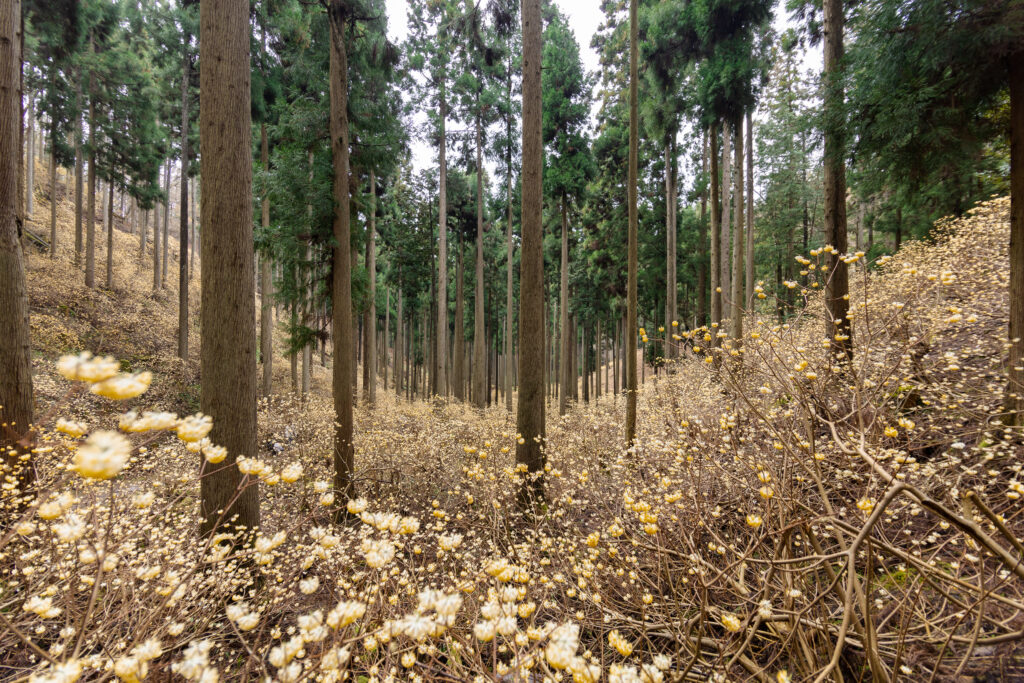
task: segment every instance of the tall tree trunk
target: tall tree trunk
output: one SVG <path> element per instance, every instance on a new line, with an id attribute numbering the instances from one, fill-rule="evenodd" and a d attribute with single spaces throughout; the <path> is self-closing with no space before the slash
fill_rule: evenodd
<path id="1" fill-rule="evenodd" d="M 261 296 L 261 335 L 262 385 L 263 396 L 271 395 L 272 390 L 273 366 L 273 283 L 271 258 L 269 254 L 263 254 L 260 260 Z M 261 123 L 261 163 L 265 172 L 269 174 L 269 147 L 266 124 Z M 261 226 L 264 231 L 269 230 L 270 222 L 270 208 L 269 191 L 265 189 L 261 202 Z"/>
<path id="2" fill-rule="evenodd" d="M 196 220 L 196 206 L 201 202 L 201 198 L 197 191 L 196 179 L 192 178 L 190 181 L 193 200 L 190 207 L 191 237 L 192 251 L 189 266 L 189 279 L 191 280 L 193 276 L 193 271 L 197 258 L 197 250 L 198 246 L 197 233 L 199 226 Z"/>
<path id="3" fill-rule="evenodd" d="M 75 118 L 74 144 L 75 148 L 75 266 L 80 265 L 83 246 L 83 192 L 84 156 L 82 147 L 83 137 L 82 114 L 78 113 Z M 76 106 L 80 112 L 82 95 L 81 78 L 78 77 L 76 87 Z"/>
<path id="4" fill-rule="evenodd" d="M 95 80 L 90 72 L 89 87 L 89 151 L 88 174 L 88 200 L 86 222 L 86 262 L 85 283 L 88 288 L 95 288 L 95 214 L 96 208 L 95 129 L 95 107 L 94 98 Z"/>
<path id="5" fill-rule="evenodd" d="M 746 282 L 746 294 L 747 308 L 753 312 L 755 295 L 754 291 L 755 287 L 753 216 L 754 211 L 753 188 L 753 130 L 752 115 L 749 110 L 746 115 L 746 241 L 745 254 Z"/>
<path id="6" fill-rule="evenodd" d="M 506 408 L 510 414 L 513 409 L 513 370 L 512 355 L 513 311 L 513 246 L 512 241 L 513 227 L 513 204 L 512 150 L 511 139 L 512 121 L 510 113 L 506 118 L 506 132 L 508 145 L 506 162 L 507 184 L 507 224 L 506 228 L 507 264 L 506 311 L 506 330 L 504 342 L 505 368 L 505 392 Z M 507 83 L 507 98 L 511 112 L 512 92 L 511 61 Z"/>
<path id="7" fill-rule="evenodd" d="M 720 345 L 721 341 L 717 334 L 723 315 L 723 294 L 721 259 L 721 234 L 722 230 L 719 194 L 719 161 L 718 128 L 717 124 L 711 124 L 710 131 L 710 214 L 711 231 L 710 244 L 711 248 L 710 259 L 711 280 L 710 285 L 711 293 L 711 323 L 710 328 L 711 344 L 716 347 Z"/>
<path id="8" fill-rule="evenodd" d="M 160 225 L 160 204 L 155 204 L 152 211 L 153 215 L 153 291 L 156 292 L 160 289 L 161 283 L 161 245 L 163 238 Z"/>
<path id="9" fill-rule="evenodd" d="M 732 174 L 731 159 L 732 153 L 733 127 L 729 121 L 724 121 L 722 133 L 722 180 L 721 184 L 722 194 L 720 215 L 722 224 L 720 235 L 721 244 L 719 255 L 721 264 L 720 272 L 723 300 L 729 299 L 732 293 L 732 278 L 730 254 L 730 248 L 732 236 L 732 208 L 731 204 Z M 726 301 L 723 305 L 722 314 L 724 318 L 729 315 Z"/>
<path id="10" fill-rule="evenodd" d="M 34 105 L 35 99 L 35 91 L 29 91 L 26 114 L 28 144 L 27 145 L 26 190 L 26 218 L 31 219 L 34 209 L 34 181 L 35 159 L 35 109 Z"/>
<path id="11" fill-rule="evenodd" d="M 22 456 L 30 456 L 32 436 L 28 431 L 33 419 L 33 388 L 29 325 L 29 312 L 23 253 L 19 237 L 21 227 L 18 213 L 19 197 L 19 161 L 21 157 L 19 84 L 21 76 L 21 0 L 10 0 L 0 4 L 0 317 L 5 323 L 4 335 L 0 335 L 0 426 L 0 450 L 3 454 L 4 476 L 16 481 L 23 498 L 13 502 L 17 510 L 29 502 L 29 491 L 34 481 L 34 466 L 30 460 L 21 460 Z"/>
<path id="12" fill-rule="evenodd" d="M 373 407 L 376 397 L 376 371 L 377 367 L 376 350 L 376 243 L 376 187 L 375 174 L 372 169 L 369 174 L 370 192 L 368 235 L 366 257 L 366 264 L 368 275 L 368 297 L 369 303 L 364 324 L 364 399 L 369 406 Z M 442 394 L 444 389 L 440 387 Z"/>
<path id="13" fill-rule="evenodd" d="M 250 111 L 249 7 L 247 0 L 214 0 L 200 4 L 200 91 L 203 104 L 200 110 L 200 157 L 203 161 L 202 246 L 206 267 L 201 270 L 203 320 L 216 322 L 201 326 L 201 410 L 214 419 L 210 440 L 228 450 L 226 461 L 208 469 L 205 460 L 201 482 L 201 533 L 207 534 L 236 515 L 234 526 L 252 529 L 260 525 L 258 485 L 237 470 L 236 457 L 256 454 L 256 377 L 254 320 L 251 150 Z"/>
<path id="14" fill-rule="evenodd" d="M 733 246 L 733 272 L 731 301 L 731 333 L 734 345 L 738 346 L 742 343 L 743 331 L 743 309 L 746 298 L 744 294 L 744 276 L 745 272 L 744 261 L 745 242 L 744 231 L 744 204 L 745 200 L 744 185 L 744 138 L 742 117 L 738 117 L 735 128 L 735 147 L 734 154 L 735 174 Z"/>
<path id="15" fill-rule="evenodd" d="M 628 222 L 628 265 L 626 341 L 627 359 L 627 400 L 625 436 L 627 445 L 631 447 L 635 439 L 637 412 L 637 281 L 638 255 L 638 208 L 637 204 L 639 116 L 638 109 L 638 0 L 630 0 L 630 20 L 629 149 L 627 188 Z"/>
<path id="16" fill-rule="evenodd" d="M 520 493 L 520 507 L 530 506 L 543 496 L 542 476 L 545 460 L 543 449 L 545 434 L 544 355 L 544 321 L 542 191 L 542 130 L 541 73 L 542 33 L 540 0 L 523 0 L 521 5 L 523 38 L 522 117 L 523 124 L 522 156 L 521 224 L 522 238 L 520 273 L 519 347 L 519 398 L 517 412 L 517 430 L 519 435 L 516 452 L 516 462 L 526 466 L 529 474 Z"/>
<path id="17" fill-rule="evenodd" d="M 299 286 L 296 293 L 301 297 L 302 307 L 301 322 L 304 327 L 308 328 L 311 323 L 311 294 L 312 288 L 311 237 L 307 237 L 305 241 L 303 267 L 298 278 Z M 308 342 L 302 346 L 301 355 L 302 364 L 301 373 L 301 396 L 304 400 L 309 394 L 311 378 L 312 350 L 312 344 Z M 308 180 L 311 196 L 314 180 L 314 155 L 312 145 L 307 151 Z M 310 233 L 312 226 L 312 205 L 307 200 L 307 220 L 310 226 Z"/>
<path id="18" fill-rule="evenodd" d="M 148 238 L 148 224 L 150 212 L 149 210 L 142 210 L 142 217 L 140 229 L 139 251 L 138 258 L 141 262 L 144 256 Z"/>
<path id="19" fill-rule="evenodd" d="M 666 140 L 664 154 L 665 160 L 666 232 L 666 287 L 665 332 L 663 336 L 663 358 L 670 359 L 674 357 L 674 345 L 670 342 L 673 331 L 671 321 L 676 320 L 676 293 L 677 285 L 676 280 L 677 266 L 676 229 L 676 215 L 674 179 L 675 170 L 674 147 L 675 134 L 674 130 Z"/>
<path id="20" fill-rule="evenodd" d="M 847 251 L 847 228 L 845 162 L 845 132 L 841 117 L 844 96 L 842 83 L 843 35 L 844 22 L 842 0 L 824 0 L 824 98 L 825 133 L 824 138 L 824 160 L 825 242 L 833 247 L 827 258 L 827 276 L 825 296 L 828 321 L 826 327 L 833 353 L 851 359 L 853 354 L 851 325 L 847 317 L 849 306 L 848 267 L 843 258 Z"/>
<path id="21" fill-rule="evenodd" d="M 559 415 L 565 415 L 568 410 L 569 392 L 571 386 L 570 361 L 569 363 L 570 346 L 568 304 L 568 233 L 566 201 L 564 195 L 560 200 L 561 228 L 561 256 L 559 302 L 560 320 L 559 324 L 560 336 L 560 349 L 559 353 L 561 370 L 559 400 Z"/>
<path id="22" fill-rule="evenodd" d="M 708 297 L 707 293 L 708 265 L 707 229 L 706 223 L 708 192 L 706 187 L 700 197 L 699 232 L 698 256 L 696 292 L 696 319 L 694 327 L 698 327 L 707 324 L 707 313 Z M 703 136 L 701 163 L 701 169 L 704 174 L 708 174 L 708 135 L 706 130 Z"/>
<path id="23" fill-rule="evenodd" d="M 439 183 L 439 235 L 438 258 L 438 299 L 436 333 L 438 348 L 446 357 L 448 346 L 448 282 L 447 261 L 448 257 L 447 238 L 447 173 L 446 150 L 446 120 L 447 112 L 446 89 L 446 73 L 441 74 L 440 92 Z M 448 397 L 446 358 L 437 364 L 438 394 Z M 461 334 L 461 329 L 456 329 L 456 334 Z M 461 286 L 461 278 L 458 284 Z"/>
<path id="24" fill-rule="evenodd" d="M 1006 422 L 1018 425 L 1024 423 L 1024 50 L 1009 58 L 1010 126 L 1010 181 L 1011 189 L 1010 232 L 1009 337 L 1010 341 L 1008 383 L 1004 404 L 1007 413 Z"/>
<path id="25" fill-rule="evenodd" d="M 57 224 L 56 220 L 58 199 L 57 176 L 56 170 L 57 168 L 56 156 L 54 151 L 56 134 L 55 130 L 51 130 L 50 178 L 50 257 L 55 259 L 57 248 Z"/>
<path id="26" fill-rule="evenodd" d="M 459 400 L 466 400 L 465 383 L 466 379 L 465 374 L 464 318 L 464 265 L 462 236 L 460 231 L 457 243 L 456 304 L 454 327 L 452 387 L 455 398 Z"/>
<path id="27" fill-rule="evenodd" d="M 394 354 L 394 383 L 396 396 L 400 398 L 402 394 L 403 382 L 404 381 L 403 370 L 405 359 L 405 349 L 403 341 L 403 327 L 404 323 L 403 308 L 403 294 L 401 284 L 401 274 L 399 270 L 399 276 L 396 294 L 397 300 Z"/>
<path id="28" fill-rule="evenodd" d="M 178 357 L 187 362 L 188 358 L 189 306 L 188 276 L 189 256 L 188 211 L 189 205 L 188 176 L 190 153 L 188 134 L 189 126 L 189 115 L 188 88 L 190 77 L 191 63 L 186 49 L 182 61 L 181 106 L 182 112 L 180 149 L 181 155 L 180 202 L 179 233 L 179 296 L 178 337 Z M 190 42 L 190 36 L 185 34 L 185 45 Z"/>
<path id="29" fill-rule="evenodd" d="M 385 316 L 382 345 L 382 370 L 383 374 L 382 383 L 382 389 L 385 393 L 388 388 L 388 369 L 390 358 L 389 348 L 390 334 L 390 287 L 386 289 L 386 299 Z"/>
<path id="30" fill-rule="evenodd" d="M 352 361 L 352 326 L 349 161 L 348 92 L 348 73 L 345 32 L 349 8 L 344 0 L 332 0 L 329 8 L 331 41 L 330 62 L 330 133 L 332 142 L 334 211 L 333 231 L 336 245 L 333 256 L 333 319 L 332 326 L 334 341 L 333 397 L 335 410 L 334 461 L 334 488 L 337 496 L 349 500 L 354 494 L 353 394 L 350 384 L 353 370 Z M 339 522 L 344 514 L 344 508 L 339 505 L 335 517 Z"/>
<path id="31" fill-rule="evenodd" d="M 113 288 L 113 232 L 114 202 L 114 186 L 111 181 L 108 186 L 106 221 L 107 237 L 106 272 L 106 287 L 108 290 Z"/>
<path id="32" fill-rule="evenodd" d="M 166 276 L 168 268 L 169 238 L 170 196 L 171 178 L 171 161 L 169 158 L 166 163 L 164 189 L 166 198 L 164 203 L 163 218 L 162 253 L 160 272 L 160 289 L 166 288 Z"/>
<path id="33" fill-rule="evenodd" d="M 481 122 L 479 113 L 476 118 L 476 128 L 475 132 L 476 148 L 477 221 L 475 271 L 474 318 L 474 354 L 473 399 L 477 408 L 485 408 L 487 401 L 487 377 L 485 317 L 483 251 L 483 237 L 484 225 L 483 216 L 482 147 Z"/>

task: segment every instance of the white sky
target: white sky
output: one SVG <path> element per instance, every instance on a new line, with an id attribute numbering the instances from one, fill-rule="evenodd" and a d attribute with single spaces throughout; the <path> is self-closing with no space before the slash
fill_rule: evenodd
<path id="1" fill-rule="evenodd" d="M 558 6 L 566 17 L 580 47 L 581 58 L 585 69 L 592 73 L 599 70 L 599 58 L 597 52 L 591 48 L 591 39 L 603 18 L 597 0 L 554 0 L 554 4 Z M 408 35 L 407 18 L 408 5 L 407 0 L 386 0 L 388 19 L 388 36 L 394 42 L 403 42 Z M 425 140 L 414 138 L 411 142 L 414 169 L 419 170 L 435 164 L 435 151 Z M 776 8 L 773 25 L 780 34 L 791 23 L 780 1 Z M 821 58 L 820 49 L 803 55 L 803 61 L 805 68 L 821 69 Z M 421 113 L 417 118 L 416 123 L 420 123 L 425 119 Z M 491 172 L 495 171 L 491 164 L 486 164 Z"/>

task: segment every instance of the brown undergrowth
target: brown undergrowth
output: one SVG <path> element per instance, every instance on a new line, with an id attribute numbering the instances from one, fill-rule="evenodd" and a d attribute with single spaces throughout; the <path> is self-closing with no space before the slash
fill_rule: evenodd
<path id="1" fill-rule="evenodd" d="M 159 387 L 177 381 L 163 344 L 172 339 L 174 298 L 157 299 L 146 339 L 123 329 L 119 311 L 147 295 L 144 271 L 139 288 L 92 295 L 69 290 L 42 303 L 37 283 L 47 277 L 66 282 L 81 274 L 67 265 L 29 262 L 34 317 L 46 311 L 71 331 L 51 336 L 34 326 L 41 403 L 57 407 L 38 440 L 39 500 L 0 540 L 4 566 L 0 605 L 0 678 L 164 680 L 610 680 L 955 680 L 987 675 L 1006 681 L 1023 675 L 1018 643 L 1024 637 L 1021 442 L 999 422 L 1005 346 L 1008 200 L 997 198 L 959 220 L 941 222 L 931 243 L 912 243 L 867 274 L 862 259 L 851 254 L 854 361 L 841 364 L 829 355 L 815 282 L 821 252 L 806 256 L 808 304 L 784 325 L 750 314 L 747 338 L 708 352 L 714 329 L 686 332 L 681 360 L 641 389 L 639 443 L 622 448 L 623 400 L 608 395 L 549 421 L 544 506 L 529 518 L 516 512 L 515 428 L 503 407 L 480 412 L 457 404 L 403 401 L 379 386 L 377 406 L 357 408 L 357 500 L 348 503 L 353 522 L 337 528 L 329 524 L 332 414 L 325 382 L 305 401 L 281 392 L 260 402 L 261 451 L 242 463 L 261 493 L 263 526 L 245 551 L 196 538 L 199 452 L 216 461 L 216 444 L 203 444 L 173 416 L 143 415 L 160 407 L 190 413 Z M 52 370 L 57 355 L 96 341 L 95 319 L 112 328 L 104 354 L 139 345 L 152 361 L 125 370 L 157 369 L 152 391 L 119 403 L 95 396 Z M 129 409 L 125 468 L 108 481 L 82 477 L 94 429 L 112 429 Z M 81 295 L 92 316 L 67 321 L 58 308 Z"/>

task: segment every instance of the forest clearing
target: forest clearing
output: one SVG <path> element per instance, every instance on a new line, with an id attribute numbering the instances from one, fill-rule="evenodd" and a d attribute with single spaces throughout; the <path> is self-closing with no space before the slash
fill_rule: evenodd
<path id="1" fill-rule="evenodd" d="M 1009 0 L 910 0 L 782 6 L 763 0 L 630 0 L 589 9 L 553 1 L 216 0 L 142 3 L 120 0 L 6 0 L 0 7 L 0 317 L 8 334 L 0 339 L 0 681 L 548 681 L 658 683 L 673 681 L 1024 681 L 1024 7 Z"/>

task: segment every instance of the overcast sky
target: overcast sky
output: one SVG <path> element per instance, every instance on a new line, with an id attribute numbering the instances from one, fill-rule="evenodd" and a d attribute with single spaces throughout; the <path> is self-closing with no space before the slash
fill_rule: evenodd
<path id="1" fill-rule="evenodd" d="M 591 39 L 602 20 L 602 13 L 597 0 L 553 0 L 566 17 L 580 47 L 581 58 L 585 69 L 589 72 L 596 72 L 599 67 L 599 59 L 597 53 L 591 47 Z M 407 36 L 407 0 L 386 0 L 389 38 L 395 43 L 403 42 Z M 414 167 L 418 170 L 435 164 L 435 151 L 423 139 L 413 139 L 411 143 Z M 776 8 L 776 14 L 773 25 L 779 33 L 790 23 L 780 3 Z M 820 70 L 821 64 L 820 49 L 804 56 L 804 66 Z"/>

